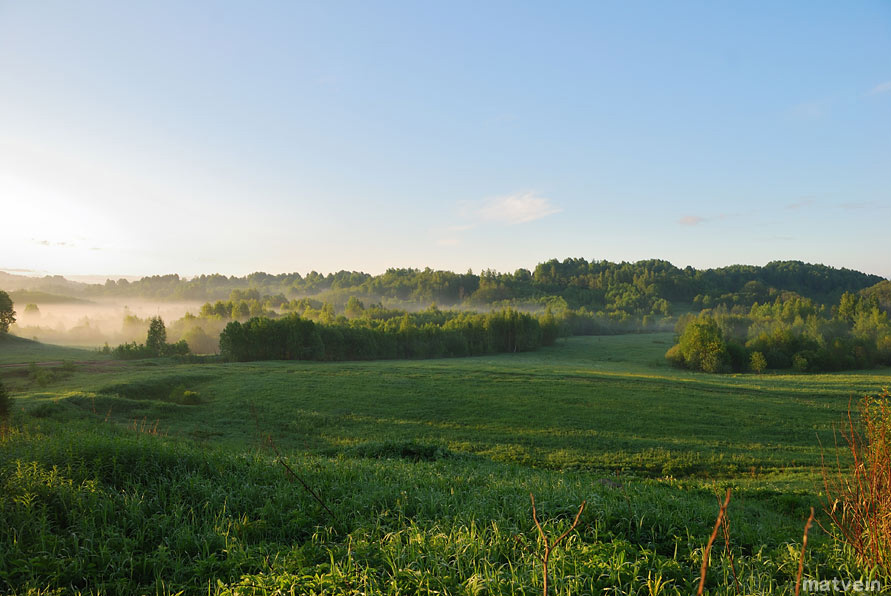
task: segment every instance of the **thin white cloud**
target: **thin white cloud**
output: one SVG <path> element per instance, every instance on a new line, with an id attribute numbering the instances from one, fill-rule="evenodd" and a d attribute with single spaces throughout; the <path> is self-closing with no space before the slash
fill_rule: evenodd
<path id="1" fill-rule="evenodd" d="M 518 193 L 476 201 L 466 201 L 459 203 L 459 214 L 467 223 L 436 228 L 431 229 L 431 233 L 436 237 L 435 243 L 441 246 L 456 246 L 462 243 L 464 233 L 486 224 L 499 224 L 509 226 L 531 222 L 562 211 L 560 207 L 553 204 L 550 199 L 539 196 L 532 190 Z"/>
<path id="2" fill-rule="evenodd" d="M 533 192 L 529 191 L 520 193 L 488 199 L 466 211 L 466 215 L 472 218 L 509 225 L 513 225 L 531 222 L 562 211 L 562 209 L 553 204 L 550 199 L 538 196 Z"/>
<path id="3" fill-rule="evenodd" d="M 870 95 L 876 95 L 891 92 L 891 80 L 883 82 L 877 85 L 871 90 Z"/>
<path id="4" fill-rule="evenodd" d="M 689 226 L 693 226 L 698 225 L 707 221 L 707 219 L 703 217 L 691 215 L 686 216 L 682 217 L 678 220 L 679 225 Z"/>

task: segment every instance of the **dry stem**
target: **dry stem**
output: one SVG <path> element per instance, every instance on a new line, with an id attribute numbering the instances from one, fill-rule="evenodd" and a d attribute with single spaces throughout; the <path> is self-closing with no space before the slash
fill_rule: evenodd
<path id="1" fill-rule="evenodd" d="M 548 588 L 549 584 L 548 571 L 549 558 L 552 551 L 571 531 L 575 529 L 579 521 L 581 515 L 586 505 L 586 501 L 582 502 L 571 526 L 555 540 L 551 543 L 544 533 L 541 525 L 537 517 L 534 495 L 530 493 L 532 507 L 533 519 L 538 530 L 540 536 L 545 546 L 545 550 L 544 555 L 541 559 L 543 564 L 543 596 L 548 596 Z"/>
<path id="2" fill-rule="evenodd" d="M 700 583 L 697 592 L 697 596 L 701 596 L 703 593 L 708 565 L 710 552 L 713 544 L 723 520 L 731 495 L 731 489 L 728 488 L 725 499 L 720 508 L 718 517 L 704 552 L 703 561 L 701 569 Z"/>

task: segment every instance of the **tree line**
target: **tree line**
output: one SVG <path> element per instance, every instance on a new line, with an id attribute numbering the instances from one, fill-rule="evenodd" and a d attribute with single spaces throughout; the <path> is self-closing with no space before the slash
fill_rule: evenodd
<path id="1" fill-rule="evenodd" d="M 780 298 L 764 304 L 755 304 L 748 309 L 722 307 L 704 310 L 697 315 L 686 315 L 679 320 L 677 342 L 666 354 L 666 358 L 676 366 L 708 372 L 761 372 L 766 369 L 792 369 L 803 372 L 818 372 L 868 368 L 880 365 L 891 365 L 891 322 L 879 296 L 869 293 L 857 295 L 846 291 L 835 305 L 828 307 L 799 296 Z"/>
<path id="2" fill-rule="evenodd" d="M 168 343 L 166 327 L 161 317 L 151 317 L 149 323 L 145 343 L 131 342 L 121 344 L 112 349 L 106 344 L 101 352 L 111 355 L 116 358 L 124 360 L 162 357 L 167 356 L 182 356 L 190 353 L 190 347 L 184 338 L 174 343 Z"/>
<path id="3" fill-rule="evenodd" d="M 235 361 L 269 360 L 355 360 L 451 357 L 534 350 L 541 346 L 553 344 L 559 335 L 558 322 L 546 316 L 540 318 L 512 309 L 503 309 L 483 314 L 447 312 L 403 313 L 402 317 L 386 319 L 357 319 L 348 322 L 320 323 L 292 314 L 276 319 L 256 317 L 243 322 L 233 321 L 227 324 L 220 336 L 220 349 L 223 357 Z"/>
<path id="4" fill-rule="evenodd" d="M 379 275 L 350 271 L 322 274 L 314 271 L 304 275 L 298 273 L 272 274 L 258 272 L 242 277 L 214 274 L 185 279 L 175 274 L 150 276 L 132 282 L 125 279 L 109 280 L 105 283 L 77 286 L 76 293 L 84 297 L 135 297 L 158 300 L 223 301 L 240 291 L 244 295 L 235 301 L 250 300 L 253 292 L 285 301 L 311 296 L 341 308 L 352 295 L 367 301 L 380 301 L 402 306 L 433 303 L 468 307 L 535 306 L 554 299 L 564 300 L 571 309 L 583 308 L 613 318 L 671 315 L 692 308 L 713 308 L 720 305 L 733 306 L 762 303 L 787 293 L 794 293 L 824 304 L 836 302 L 844 292 L 857 292 L 883 281 L 880 277 L 851 270 L 793 261 L 776 261 L 763 266 L 736 265 L 712 269 L 679 268 L 664 260 L 650 260 L 618 263 L 571 258 L 540 263 L 531 270 L 522 268 L 511 273 L 485 270 L 477 274 L 470 271 L 463 273 L 430 269 L 392 268 Z M 74 286 L 69 285 L 64 293 L 72 294 Z"/>

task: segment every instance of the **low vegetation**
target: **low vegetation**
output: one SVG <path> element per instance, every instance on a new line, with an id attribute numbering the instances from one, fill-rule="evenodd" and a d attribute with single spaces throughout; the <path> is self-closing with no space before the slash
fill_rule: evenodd
<path id="1" fill-rule="evenodd" d="M 891 321 L 875 296 L 865 297 L 845 293 L 838 304 L 830 309 L 803 298 L 793 297 L 761 305 L 757 303 L 746 311 L 719 309 L 702 311 L 699 315 L 683 317 L 678 324 L 678 343 L 666 353 L 666 358 L 675 365 L 705 372 L 762 372 L 766 369 L 793 369 L 800 372 L 813 372 L 870 368 L 878 365 L 891 366 Z"/>
<path id="2" fill-rule="evenodd" d="M 0 540 L 0 591 L 15 594 L 75 593 L 250 594 L 542 593 L 544 549 L 528 499 L 534 493 L 538 520 L 550 541 L 569 531 L 583 501 L 588 502 L 575 527 L 547 557 L 550 594 L 692 594 L 698 589 L 704 555 L 718 510 L 714 493 L 733 488 L 734 499 L 711 549 L 704 593 L 791 594 L 797 581 L 802 531 L 811 507 L 820 507 L 821 446 L 832 445 L 833 424 L 845 417 L 849 393 L 888 383 L 881 371 L 844 375 L 716 377 L 671 369 L 661 358 L 671 334 L 570 338 L 534 352 L 445 360 L 333 363 L 273 362 L 195 365 L 153 360 L 117 363 L 114 367 L 81 367 L 43 387 L 10 369 L 2 374 L 16 397 L 12 427 L 0 451 L 0 522 L 7 529 Z M 828 517 L 819 517 L 829 534 L 813 527 L 804 557 L 804 578 L 886 578 L 878 568 L 843 546 Z M 320 497 L 317 501 L 288 473 L 282 461 Z"/>
<path id="3" fill-rule="evenodd" d="M 151 317 L 145 343 L 141 344 L 135 342 L 122 344 L 113 349 L 106 347 L 101 351 L 106 354 L 111 354 L 114 358 L 129 360 L 135 359 L 154 358 L 166 356 L 182 356 L 189 353 L 189 346 L 184 339 L 172 344 L 167 342 L 166 328 L 163 321 L 160 317 Z"/>
<path id="4" fill-rule="evenodd" d="M 849 412 L 847 424 L 840 430 L 850 454 L 850 464 L 843 465 L 839 459 L 824 465 L 824 481 L 827 514 L 862 564 L 869 567 L 889 569 L 891 565 L 891 395 L 885 388 L 879 395 L 868 395 L 858 403 L 858 413 Z"/>

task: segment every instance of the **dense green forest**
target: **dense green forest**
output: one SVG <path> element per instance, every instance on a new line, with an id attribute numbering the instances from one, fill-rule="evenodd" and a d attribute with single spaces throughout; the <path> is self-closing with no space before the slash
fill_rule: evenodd
<path id="1" fill-rule="evenodd" d="M 39 279 L 34 290 L 12 294 L 21 297 L 76 295 L 80 300 L 147 299 L 157 301 L 202 300 L 206 303 L 169 324 L 170 335 L 180 354 L 185 341 L 192 353 L 216 353 L 220 346 L 218 339 L 229 324 L 225 354 L 234 359 L 267 358 L 243 347 L 238 338 L 285 328 L 298 318 L 312 325 L 324 348 L 310 350 L 317 359 L 395 358 L 474 354 L 505 350 L 497 340 L 482 348 L 470 329 L 487 328 L 485 312 L 527 314 L 547 337 L 657 331 L 678 328 L 679 345 L 667 355 L 674 364 L 702 370 L 731 371 L 795 368 L 802 370 L 836 370 L 890 363 L 886 314 L 891 312 L 891 281 L 860 272 L 792 261 L 772 262 L 762 267 L 738 265 L 714 269 L 679 268 L 662 260 L 616 263 L 578 259 L 553 260 L 509 274 L 486 270 L 479 274 L 415 269 L 391 269 L 380 275 L 343 271 L 324 275 L 314 272 L 306 275 L 254 273 L 244 277 L 205 275 L 187 279 L 174 275 L 145 277 L 137 281 L 109 280 L 104 284 L 76 284 L 57 277 Z M 127 314 L 120 334 L 132 338 L 143 335 L 150 320 Z M 124 357 L 136 357 L 146 351 L 137 343 L 124 344 L 117 351 Z M 277 342 L 270 350 L 295 356 Z M 516 349 L 534 349 L 540 340 L 528 344 Z M 266 319 L 286 322 L 257 324 Z"/>
<path id="2" fill-rule="evenodd" d="M 214 274 L 185 279 L 176 274 L 146 277 L 132 282 L 125 279 L 107 280 L 105 284 L 76 284 L 58 276 L 36 279 L 20 277 L 2 282 L 4 289 L 17 289 L 16 284 L 57 294 L 91 298 L 139 298 L 156 300 L 199 301 L 228 300 L 234 291 L 256 291 L 259 295 L 277 297 L 284 301 L 308 296 L 341 307 L 353 296 L 372 302 L 478 306 L 491 305 L 533 305 L 565 301 L 567 306 L 622 316 L 665 315 L 677 310 L 725 305 L 747 305 L 772 299 L 784 292 L 792 292 L 822 303 L 835 303 L 844 292 L 856 292 L 884 281 L 881 277 L 856 271 L 794 261 L 776 261 L 763 266 L 736 265 L 713 269 L 679 268 L 662 259 L 617 263 L 570 258 L 562 261 L 554 259 L 538 264 L 533 270 L 523 269 L 508 274 L 485 269 L 480 274 L 423 269 L 390 269 L 379 275 L 348 271 L 325 274 L 314 272 L 304 275 L 297 273 L 271 274 L 260 272 L 241 277 Z M 891 291 L 885 288 L 885 304 L 891 304 Z"/>
<path id="3" fill-rule="evenodd" d="M 828 307 L 802 297 L 791 297 L 761 304 L 756 303 L 749 308 L 721 306 L 681 317 L 678 323 L 678 342 L 665 356 L 675 365 L 708 372 L 739 372 L 749 370 L 760 372 L 766 369 L 792 369 L 811 372 L 869 368 L 878 365 L 891 365 L 891 324 L 887 310 L 882 306 L 881 289 L 860 294 L 844 293 L 836 305 Z"/>
<path id="4" fill-rule="evenodd" d="M 426 311 L 387 319 L 357 318 L 350 322 L 320 324 L 294 314 L 278 319 L 263 317 L 252 318 L 243 324 L 237 321 L 230 322 L 220 335 L 220 351 L 225 358 L 238 361 L 261 360 L 353 360 L 427 358 L 481 355 L 502 352 L 522 352 L 553 344 L 557 337 L 559 325 L 555 317 L 547 314 L 539 318 L 509 308 L 484 314 L 474 313 L 444 312 L 434 308 Z"/>

